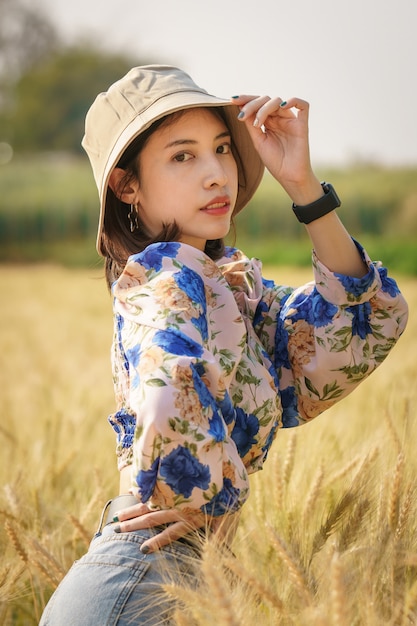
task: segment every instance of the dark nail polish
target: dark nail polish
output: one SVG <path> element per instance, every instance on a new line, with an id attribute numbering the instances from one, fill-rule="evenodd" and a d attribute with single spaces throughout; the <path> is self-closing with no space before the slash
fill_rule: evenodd
<path id="1" fill-rule="evenodd" d="M 117 533 L 121 533 L 121 528 L 120 524 L 116 524 L 113 528 L 114 532 Z"/>
<path id="2" fill-rule="evenodd" d="M 243 119 L 245 115 L 245 112 L 244 111 L 240 111 L 240 113 L 238 115 L 238 119 Z"/>
<path id="3" fill-rule="evenodd" d="M 287 102 L 288 101 L 284 101 L 280 103 L 281 108 L 282 107 L 286 106 Z"/>
<path id="4" fill-rule="evenodd" d="M 118 515 L 116 515 L 114 516 L 112 521 L 115 522 L 119 522 L 119 518 Z"/>
<path id="5" fill-rule="evenodd" d="M 145 545 L 143 545 L 140 547 L 140 551 L 144 554 L 148 554 L 150 550 L 149 546 Z"/>
<path id="6" fill-rule="evenodd" d="M 235 95 L 230 97 L 233 99 L 236 99 L 240 97 L 239 95 Z"/>

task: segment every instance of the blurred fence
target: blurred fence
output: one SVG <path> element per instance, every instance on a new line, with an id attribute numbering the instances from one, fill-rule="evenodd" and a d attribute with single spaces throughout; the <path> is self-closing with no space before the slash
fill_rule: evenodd
<path id="1" fill-rule="evenodd" d="M 71 212 L 65 212 L 46 210 L 39 208 L 32 210 L 29 214 L 17 210 L 13 213 L 0 213 L 0 245 L 8 243 L 22 244 L 30 242 L 63 242 L 78 239 L 89 238 L 95 233 L 97 226 L 97 215 L 85 206 L 76 208 Z"/>
<path id="2" fill-rule="evenodd" d="M 48 154 L 16 159 L 0 169 L 0 262 L 55 261 L 82 264 L 93 262 L 97 259 L 94 246 L 98 217 L 98 197 L 86 159 Z M 320 177 L 333 182 L 342 200 L 342 205 L 338 212 L 349 232 L 367 246 L 368 250 L 374 258 L 381 258 L 392 267 L 417 275 L 417 168 L 391 169 L 369 167 L 321 172 Z M 309 244 L 305 229 L 294 217 L 289 198 L 272 177 L 266 175 L 249 207 L 240 213 L 235 220 L 236 242 L 247 254 L 260 257 L 270 263 L 300 263 L 309 262 Z"/>

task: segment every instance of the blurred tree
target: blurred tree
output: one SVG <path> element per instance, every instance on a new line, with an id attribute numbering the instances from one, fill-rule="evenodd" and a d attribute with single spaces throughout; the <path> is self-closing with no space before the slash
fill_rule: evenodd
<path id="1" fill-rule="evenodd" d="M 54 27 L 47 16 L 41 13 L 38 7 L 31 5 L 23 0 L 0 0 L 0 106 L 4 107 L 9 100 L 10 88 L 20 75 L 45 58 L 52 52 L 56 51 L 59 45 L 59 37 Z"/>
<path id="2" fill-rule="evenodd" d="M 96 95 L 125 73 L 134 63 L 126 56 L 105 51 L 82 41 L 70 47 L 64 45 L 57 30 L 48 17 L 30 0 L 0 0 L 0 142 L 10 143 L 14 151 L 62 150 L 81 151 L 80 142 L 82 138 L 85 114 Z"/>
<path id="3" fill-rule="evenodd" d="M 21 76 L 14 88 L 14 108 L 8 115 L 7 133 L 3 140 L 8 141 L 15 151 L 60 150 L 81 151 L 80 143 L 83 133 L 85 115 L 93 100 L 99 92 L 107 89 L 109 85 L 124 74 L 133 64 L 127 57 L 106 52 L 89 47 L 80 43 L 75 47 L 63 49 L 39 63 Z"/>

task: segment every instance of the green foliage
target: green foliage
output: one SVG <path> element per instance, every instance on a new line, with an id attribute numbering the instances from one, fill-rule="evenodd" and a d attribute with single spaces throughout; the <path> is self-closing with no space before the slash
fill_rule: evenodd
<path id="1" fill-rule="evenodd" d="M 134 64 L 128 56 L 108 52 L 81 40 L 70 48 L 63 43 L 59 33 L 47 14 L 38 7 L 32 7 L 24 0 L 0 0 L 0 13 L 2 17 L 0 24 L 0 142 L 9 142 L 15 152 L 23 152 L 53 150 L 81 152 L 80 143 L 83 135 L 85 114 L 96 96 L 124 74 Z"/>
<path id="2" fill-rule="evenodd" d="M 40 150 L 66 150 L 81 151 L 80 144 L 84 131 L 84 120 L 88 109 L 99 92 L 104 90 L 131 67 L 130 61 L 126 58 L 103 53 L 96 50 L 83 48 L 72 48 L 58 53 L 26 74 L 18 81 L 15 91 L 15 106 L 9 117 L 10 136 L 5 137 L 16 151 Z"/>
<path id="3" fill-rule="evenodd" d="M 98 213 L 97 192 L 87 158 L 72 154 L 55 152 L 31 157 L 16 156 L 10 163 L 0 166 L 0 261 L 55 261 L 68 265 L 95 265 L 99 260 L 95 251 L 95 242 Z M 319 172 L 321 177 L 332 181 L 342 199 L 341 216 L 350 233 L 364 244 L 373 259 L 381 259 L 392 271 L 417 275 L 417 183 L 416 168 L 394 169 L 371 167 Z M 289 199 L 276 182 L 266 176 L 251 204 L 236 219 L 236 240 L 231 234 L 227 243 L 239 245 L 249 256 L 261 258 L 265 265 L 311 266 L 310 243 L 304 227 L 296 220 L 291 210 Z"/>
<path id="4" fill-rule="evenodd" d="M 359 236 L 364 233 L 375 235 L 384 234 L 392 237 L 409 236 L 417 236 L 417 167 L 403 168 L 389 168 L 373 165 L 367 166 L 353 166 L 341 169 L 319 171 L 320 178 L 331 181 L 342 200 L 342 205 L 338 212 L 347 228 L 353 235 Z M 238 229 L 248 233 L 254 238 L 263 237 L 271 232 L 279 233 L 284 237 L 303 237 L 304 228 L 298 223 L 290 209 L 288 197 L 271 176 L 266 175 L 260 188 L 251 204 L 251 211 L 244 211 L 237 219 Z"/>
<path id="5" fill-rule="evenodd" d="M 59 47 L 59 36 L 48 15 L 36 4 L 31 6 L 26 0 L 0 0 L 0 96 L 1 100 L 5 99 L 7 87 L 11 85 L 20 75 L 55 52 Z"/>
<path id="6" fill-rule="evenodd" d="M 86 112 L 99 92 L 106 90 L 109 85 L 126 73 L 132 64 L 128 58 L 98 51 L 92 48 L 76 47 L 60 51 L 22 76 L 15 86 L 14 93 L 15 104 L 12 110 L 3 115 L 3 139 L 9 142 L 15 151 L 60 150 L 81 151 L 80 143 L 84 132 L 84 123 Z"/>

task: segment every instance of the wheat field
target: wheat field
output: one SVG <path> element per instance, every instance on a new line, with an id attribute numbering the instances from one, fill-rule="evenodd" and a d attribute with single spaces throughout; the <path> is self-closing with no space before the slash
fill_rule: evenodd
<path id="1" fill-rule="evenodd" d="M 404 626 L 417 623 L 417 459 L 415 454 L 417 393 L 417 279 L 396 277 L 410 305 L 410 320 L 406 332 L 386 362 L 348 398 L 305 427 L 280 432 L 263 471 L 252 477 L 252 495 L 243 512 L 232 555 L 209 543 L 204 547 L 201 584 L 197 591 L 184 591 L 179 584 L 167 584 L 167 592 L 180 601 L 175 623 L 182 626 L 244 626 L 319 626 Z M 114 407 L 109 359 L 112 325 L 110 300 L 100 269 L 70 270 L 53 266 L 0 267 L 1 311 L 0 344 L 1 421 L 0 568 L 0 624 L 18 626 L 37 624 L 44 605 L 71 563 L 87 549 L 104 502 L 118 492 L 113 432 L 105 419 Z M 281 283 L 298 285 L 310 279 L 311 272 L 287 268 L 269 269 L 266 274 Z"/>

